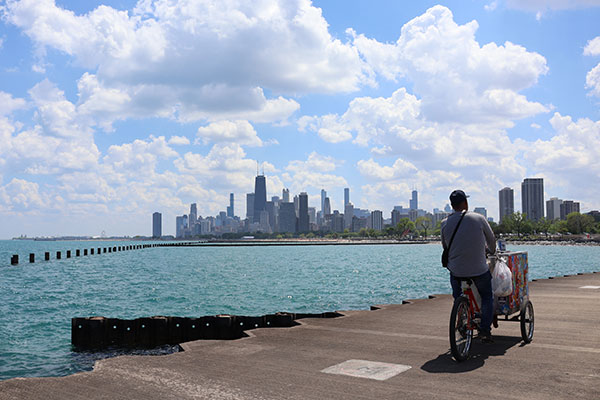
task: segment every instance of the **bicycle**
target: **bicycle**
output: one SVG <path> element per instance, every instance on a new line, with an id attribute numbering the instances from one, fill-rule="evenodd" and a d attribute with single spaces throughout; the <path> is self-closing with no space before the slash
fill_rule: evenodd
<path id="1" fill-rule="evenodd" d="M 481 316 L 481 300 L 476 288 L 471 278 L 457 278 L 461 281 L 462 295 L 455 299 L 451 313 L 449 331 L 451 352 L 452 356 L 459 362 L 464 361 L 468 358 L 475 330 L 480 330 Z M 533 337 L 534 325 L 534 314 L 532 302 L 528 300 L 528 295 L 519 300 L 521 300 L 520 306 L 512 309 L 505 309 L 501 314 L 498 307 L 494 313 L 494 320 L 496 325 L 499 315 L 504 315 L 506 321 L 519 321 L 520 325 L 522 338 L 525 343 L 530 343 Z M 523 284 L 527 287 L 527 277 L 525 275 Z M 492 269 L 496 259 L 492 258 Z"/>

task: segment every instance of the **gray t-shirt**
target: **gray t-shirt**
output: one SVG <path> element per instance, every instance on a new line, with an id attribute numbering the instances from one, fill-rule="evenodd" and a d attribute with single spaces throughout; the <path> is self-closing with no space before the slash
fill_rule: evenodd
<path id="1" fill-rule="evenodd" d="M 478 276 L 488 271 L 485 251 L 487 246 L 491 253 L 495 253 L 496 243 L 495 237 L 485 217 L 477 213 L 467 212 L 464 217 L 457 231 L 451 246 L 449 254 L 448 268 L 454 276 L 461 277 L 471 277 Z M 456 226 L 461 217 L 462 212 L 455 212 L 441 222 L 441 235 L 443 247 L 447 247 Z"/>

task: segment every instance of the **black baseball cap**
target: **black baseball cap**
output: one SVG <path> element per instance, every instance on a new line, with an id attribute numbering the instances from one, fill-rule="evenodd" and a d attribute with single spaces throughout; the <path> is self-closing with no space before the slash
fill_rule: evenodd
<path id="1" fill-rule="evenodd" d="M 455 190 L 450 194 L 449 198 L 452 205 L 457 205 L 461 203 L 466 200 L 469 196 L 464 193 L 464 191 L 460 190 Z"/>

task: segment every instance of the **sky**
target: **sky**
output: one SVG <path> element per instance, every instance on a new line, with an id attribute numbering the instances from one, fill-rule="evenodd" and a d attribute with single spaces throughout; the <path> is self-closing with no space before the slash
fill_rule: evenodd
<path id="1" fill-rule="evenodd" d="M 0 237 L 68 235 L 151 235 L 152 212 L 163 214 L 163 234 L 175 234 L 175 216 L 188 213 L 193 202 L 203 218 L 225 210 L 234 192 L 236 215 L 245 218 L 245 193 L 252 192 L 258 165 L 266 176 L 268 198 L 288 187 L 292 195 L 307 191 L 310 205 L 320 209 L 320 191 L 325 188 L 334 208 L 343 211 L 343 189 L 348 186 L 354 207 L 382 211 L 386 219 L 395 205 L 407 206 L 412 189 L 418 189 L 421 209 L 444 208 L 451 190 L 461 188 L 470 195 L 470 207 L 487 207 L 488 216 L 498 219 L 498 191 L 507 186 L 515 190 L 515 208 L 520 211 L 520 185 L 525 177 L 544 177 L 545 196 L 579 201 L 583 213 L 600 207 L 600 0 L 466 0 L 435 2 L 308 0 L 106 0 L 0 0 Z"/>

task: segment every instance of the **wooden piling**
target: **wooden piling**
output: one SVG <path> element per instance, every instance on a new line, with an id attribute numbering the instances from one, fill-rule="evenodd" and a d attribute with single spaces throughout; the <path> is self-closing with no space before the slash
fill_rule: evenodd
<path id="1" fill-rule="evenodd" d="M 67 250 L 66 253 L 66 258 L 71 258 L 71 250 Z"/>
<path id="2" fill-rule="evenodd" d="M 59 261 L 61 258 L 61 253 L 62 252 L 58 251 L 56 253 L 56 257 Z"/>
<path id="3" fill-rule="evenodd" d="M 50 252 L 45 252 L 44 259 L 45 261 L 49 261 L 50 259 Z"/>
<path id="4" fill-rule="evenodd" d="M 77 249 L 76 252 L 76 257 L 79 257 L 80 255 L 80 249 Z"/>
<path id="5" fill-rule="evenodd" d="M 35 261 L 35 255 L 34 253 L 30 253 L 29 256 L 29 261 L 30 263 L 34 263 Z"/>
<path id="6" fill-rule="evenodd" d="M 11 258 L 11 265 L 17 265 L 18 263 L 18 255 L 13 255 Z"/>

